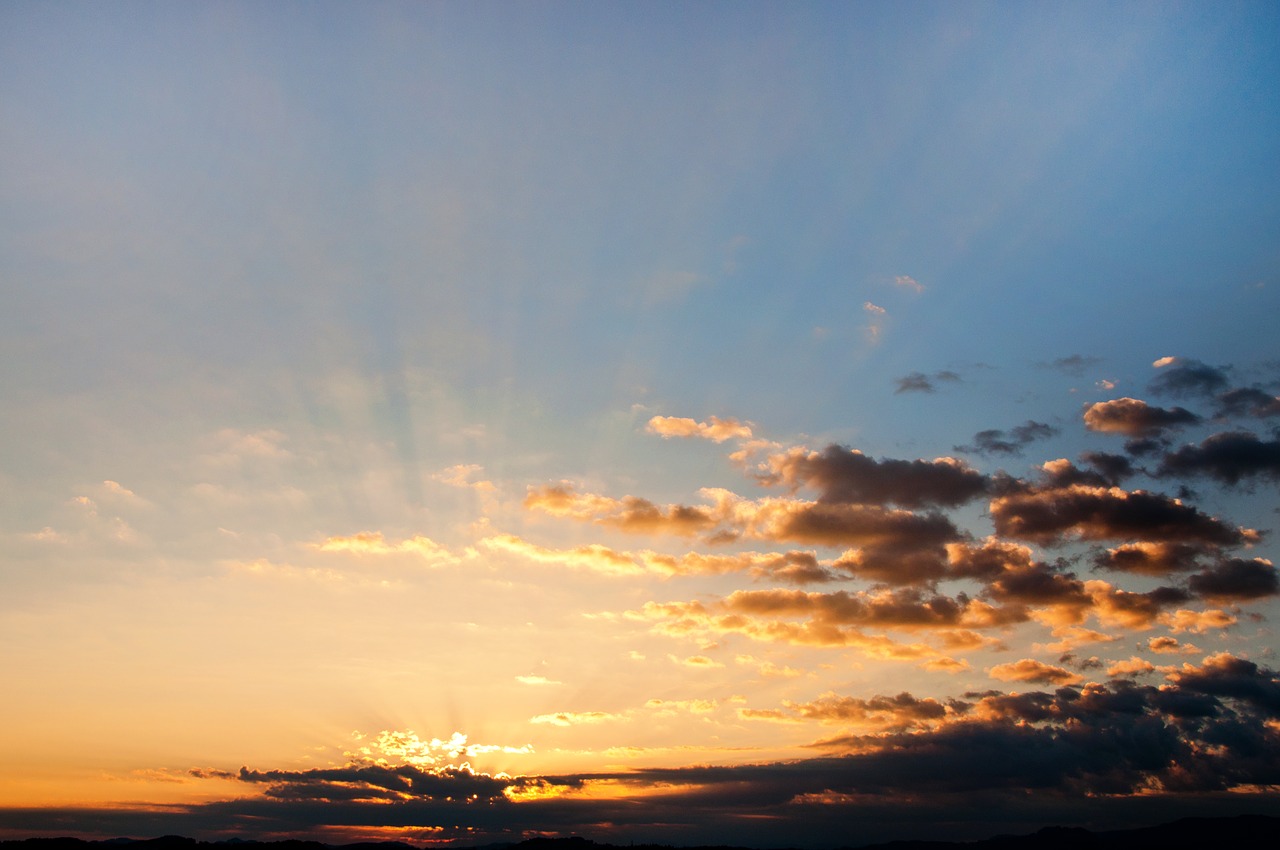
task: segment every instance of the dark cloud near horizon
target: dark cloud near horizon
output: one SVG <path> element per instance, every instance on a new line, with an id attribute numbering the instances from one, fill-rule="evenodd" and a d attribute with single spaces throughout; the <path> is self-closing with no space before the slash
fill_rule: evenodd
<path id="1" fill-rule="evenodd" d="M 999 429 L 990 429 L 978 432 L 974 435 L 972 444 L 967 446 L 955 446 L 953 450 L 984 455 L 998 454 L 1009 455 L 1020 455 L 1025 447 L 1036 440 L 1049 438 L 1058 434 L 1058 429 L 1045 423 L 1029 420 L 1022 425 L 1014 427 L 1007 432 Z"/>
<path id="2" fill-rule="evenodd" d="M 433 769 L 360 763 L 308 770 L 193 771 L 192 775 L 234 776 L 247 785 L 268 788 L 264 795 L 158 808 L 0 809 L 0 828 L 64 834 L 133 835 L 189 834 L 204 838 L 344 836 L 344 830 L 392 827 L 401 839 L 485 841 L 523 837 L 527 833 L 586 834 L 597 840 L 624 838 L 682 844 L 726 842 L 750 845 L 830 846 L 855 823 L 860 836 L 878 828 L 886 839 L 915 819 L 952 826 L 977 811 L 999 813 L 980 823 L 986 831 L 1005 831 L 1033 805 L 1036 820 L 1095 820 L 1108 805 L 1126 812 L 1235 812 L 1244 804 L 1274 811 L 1276 794 L 1262 790 L 1280 783 L 1280 676 L 1253 661 L 1223 653 L 1171 672 L 1161 686 L 1123 677 L 1048 690 L 970 692 L 962 700 L 919 698 L 908 692 L 859 699 L 835 694 L 787 707 L 798 721 L 819 724 L 879 722 L 883 731 L 821 738 L 808 746 L 824 755 L 792 761 L 516 776 L 489 776 L 461 768 Z M 576 796 L 598 783 L 611 790 L 602 797 Z M 532 792 L 526 797 L 508 798 L 506 790 Z"/>
<path id="3" fill-rule="evenodd" d="M 364 764 L 337 768 L 315 769 L 303 771 L 257 771 L 242 767 L 236 778 L 241 782 L 267 785 L 265 796 L 291 800 L 351 800 L 388 801 L 412 799 L 447 799 L 451 797 L 492 800 L 503 798 L 503 791 L 515 782 L 455 767 L 426 769 L 407 764 L 395 766 Z"/>
<path id="4" fill-rule="evenodd" d="M 689 812 L 708 807 L 786 807 L 806 795 L 835 794 L 858 796 L 938 794 L 965 798 L 975 793 L 1040 791 L 1062 795 L 1131 794 L 1157 787 L 1166 791 L 1199 792 L 1280 783 L 1280 733 L 1273 724 L 1280 715 L 1280 675 L 1245 659 L 1223 653 L 1171 674 L 1164 687 L 1140 684 L 1126 678 L 1026 693 L 989 692 L 971 704 L 951 701 L 951 720 L 930 729 L 844 736 L 817 741 L 811 746 L 838 754 L 795 762 L 663 768 L 497 779 L 459 772 L 439 777 L 409 793 L 411 799 L 463 801 L 501 786 L 585 788 L 595 780 L 652 788 L 670 787 L 677 803 L 661 792 L 630 798 L 634 806 L 675 804 Z M 847 719 L 873 712 L 910 716 L 919 721 L 945 721 L 948 703 L 902 695 L 851 701 L 835 696 L 813 703 L 795 705 L 795 712 L 812 720 Z M 419 783 L 421 771 L 404 775 L 394 768 L 371 772 L 357 766 L 333 771 L 240 771 L 246 781 L 301 785 L 304 791 L 338 781 L 340 776 L 380 788 L 403 781 Z M 554 811 L 557 800 L 511 803 L 505 800 L 492 807 L 461 803 L 455 809 L 505 808 L 510 816 L 538 818 L 545 805 Z M 611 801 L 579 800 L 583 809 L 611 805 Z M 282 793 L 276 799 L 315 799 Z"/>

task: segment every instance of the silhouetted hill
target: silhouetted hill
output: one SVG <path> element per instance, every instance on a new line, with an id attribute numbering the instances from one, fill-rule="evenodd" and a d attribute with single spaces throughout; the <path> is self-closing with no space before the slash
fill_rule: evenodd
<path id="1" fill-rule="evenodd" d="M 1003 835 L 974 842 L 896 841 L 857 848 L 857 850 L 1012 850 L 1142 850 L 1147 847 L 1162 850 L 1269 850 L 1280 845 L 1280 817 L 1244 815 L 1230 818 L 1188 818 L 1157 826 L 1123 830 L 1096 832 L 1081 828 L 1047 827 L 1029 835 Z"/>
<path id="2" fill-rule="evenodd" d="M 1081 828 L 1047 827 L 1029 835 L 1003 835 L 973 842 L 921 841 L 898 841 L 858 847 L 849 846 L 841 850 L 1143 850 L 1147 848 L 1159 850 L 1271 850 L 1280 845 L 1280 817 L 1245 815 L 1228 818 L 1188 818 L 1153 827 L 1097 832 Z M 420 850 L 405 842 L 367 842 L 339 845 L 297 840 L 263 842 L 238 838 L 215 842 L 204 842 L 180 836 L 166 836 L 150 839 L 115 838 L 96 842 L 73 838 L 36 838 L 0 841 L 0 850 Z M 469 850 L 673 850 L 671 845 L 637 844 L 622 846 L 597 843 L 577 836 L 558 838 L 536 838 L 516 843 L 496 843 L 469 848 Z M 748 850 L 729 846 L 702 845 L 679 850 Z"/>

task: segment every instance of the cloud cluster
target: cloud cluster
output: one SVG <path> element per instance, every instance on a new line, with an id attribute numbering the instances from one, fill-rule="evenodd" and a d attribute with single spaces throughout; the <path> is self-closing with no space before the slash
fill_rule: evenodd
<path id="1" fill-rule="evenodd" d="M 1001 807 L 1018 810 L 1033 792 L 1039 812 L 1065 818 L 1083 794 L 1103 805 L 1164 800 L 1179 808 L 1235 803 L 1265 805 L 1265 788 L 1280 783 L 1280 674 L 1245 658 L 1222 652 L 1196 662 L 1141 671 L 1163 676 L 1159 684 L 1142 684 L 1131 671 L 1100 682 L 1028 658 L 1008 664 L 999 675 L 1010 682 L 1049 685 L 1045 690 L 987 690 L 942 700 L 905 693 L 857 697 L 831 692 L 811 701 L 786 702 L 778 709 L 739 709 L 742 722 L 792 722 L 832 731 L 808 745 L 821 755 L 788 761 L 517 776 L 476 771 L 466 765 L 421 766 L 355 761 L 340 767 L 299 770 L 241 768 L 237 771 L 192 769 L 192 779 L 236 782 L 262 791 L 258 796 L 170 808 L 163 818 L 173 832 L 197 832 L 208 820 L 261 834 L 324 826 L 331 830 L 370 826 L 402 829 L 431 824 L 436 839 L 511 835 L 523 830 L 556 832 L 598 823 L 592 837 L 616 839 L 657 822 L 681 826 L 667 837 L 686 842 L 721 834 L 740 817 L 765 818 L 782 833 L 815 823 L 896 811 L 935 816 Z M 720 708 L 714 702 L 650 700 L 646 710 L 709 713 Z M 593 718 L 552 714 L 548 722 L 592 722 Z"/>
<path id="2" fill-rule="evenodd" d="M 556 555 L 567 563 L 587 558 L 599 561 L 601 572 L 621 564 L 665 575 L 740 574 L 781 585 L 855 583 L 855 587 L 814 592 L 783 587 L 738 590 L 720 598 L 650 603 L 631 615 L 664 633 L 714 641 L 717 635 L 740 634 L 762 642 L 854 648 L 870 656 L 908 661 L 930 669 L 965 669 L 956 647 L 992 646 L 1009 627 L 1032 623 L 1049 628 L 1059 650 L 1164 626 L 1174 633 L 1230 626 L 1237 616 L 1227 609 L 1280 595 L 1280 581 L 1271 561 L 1240 552 L 1262 541 L 1266 532 L 1234 523 L 1157 489 L 1121 486 L 1125 480 L 1144 474 L 1157 486 L 1168 479 L 1205 474 L 1230 487 L 1244 480 L 1273 480 L 1274 444 L 1241 431 L 1213 434 L 1198 446 L 1167 448 L 1153 470 L 1145 464 L 1149 446 L 1129 446 L 1129 453 L 1087 451 L 1075 462 L 1062 458 L 1044 462 L 1026 477 L 984 472 L 957 458 L 912 459 L 876 458 L 844 445 L 777 447 L 745 471 L 767 494 L 750 498 L 723 488 L 703 488 L 701 504 L 658 505 L 639 497 L 583 493 L 566 483 L 530 489 L 527 508 L 642 534 L 698 539 L 705 546 L 730 546 L 749 540 L 775 546 L 800 544 L 813 549 L 717 554 L 694 551 L 678 555 L 581 549 Z M 1135 438 L 1162 438 L 1171 428 L 1209 421 L 1185 408 L 1163 409 L 1126 397 L 1085 407 L 1082 419 L 1086 430 Z M 1010 453 L 1059 430 L 1031 419 L 1011 431 L 979 432 L 975 454 Z M 990 667 L 996 680 L 1075 683 L 1076 672 L 1031 658 Z M 1201 366 L 1166 364 L 1162 392 L 1231 393 Z M 992 530 L 983 537 L 958 524 L 950 513 L 984 500 Z M 1073 564 L 1082 559 L 1114 580 L 1080 576 Z M 1130 576 L 1160 581 L 1139 591 L 1116 584 Z M 1055 549 L 1075 554 L 1049 558 Z"/>
<path id="3" fill-rule="evenodd" d="M 743 491 L 704 486 L 688 503 L 597 493 L 567 480 L 528 487 L 523 507 L 538 514 L 632 536 L 644 545 L 623 548 L 596 542 L 558 548 L 513 533 L 491 532 L 461 554 L 419 535 L 396 541 L 374 531 L 326 539 L 313 548 L 330 556 L 415 558 L 446 566 L 489 555 L 641 585 L 631 609 L 605 612 L 609 622 L 670 638 L 684 647 L 665 654 L 670 670 L 715 677 L 748 667 L 763 680 L 797 685 L 811 675 L 738 651 L 748 641 L 761 653 L 819 652 L 917 668 L 916 676 L 984 683 L 959 694 L 827 692 L 754 705 L 747 697 L 700 693 L 649 699 L 627 708 L 575 705 L 567 687 L 543 689 L 567 700 L 526 719 L 544 735 L 634 729 L 640 717 L 714 724 L 784 724 L 789 733 L 809 729 L 808 757 L 787 761 L 516 776 L 478 771 L 462 760 L 481 752 L 464 740 L 387 736 L 351 754 L 347 765 L 306 770 L 201 768 L 192 778 L 239 783 L 258 792 L 241 800 L 187 807 L 185 817 L 217 816 L 245 823 L 322 822 L 336 827 L 432 825 L 437 839 L 604 824 L 602 837 L 633 824 L 680 825 L 668 838 L 694 836 L 702 826 L 764 816 L 779 829 L 847 818 L 872 806 L 934 807 L 935 814 L 995 807 L 1073 805 L 1079 798 L 1157 801 L 1275 799 L 1265 790 L 1280 783 L 1280 676 L 1239 652 L 1201 651 L 1256 617 L 1254 607 L 1280 597 L 1280 572 L 1258 549 L 1269 533 L 1206 508 L 1183 482 L 1204 482 L 1224 495 L 1280 481 L 1280 452 L 1274 438 L 1251 430 L 1271 417 L 1274 398 L 1259 386 L 1232 387 L 1230 368 L 1162 358 L 1151 392 L 1186 400 L 1186 406 L 1158 406 L 1130 396 L 1084 406 L 1076 435 L 1097 442 L 1074 458 L 1052 457 L 1020 474 L 979 465 L 992 457 L 1007 459 L 1061 436 L 1064 429 L 1031 418 L 1015 428 L 980 431 L 952 457 L 875 457 L 849 445 L 774 444 L 739 419 L 652 417 L 647 433 L 734 444 L 728 458 L 744 478 Z M 459 466 L 440 480 L 470 488 L 476 468 Z M 1095 364 L 1078 356 L 1051 365 L 1074 373 Z M 697 596 L 680 592 L 690 576 L 702 578 Z M 524 686 L 555 685 L 541 676 L 517 676 Z M 1197 440 L 1175 447 L 1172 436 L 1185 431 Z"/>

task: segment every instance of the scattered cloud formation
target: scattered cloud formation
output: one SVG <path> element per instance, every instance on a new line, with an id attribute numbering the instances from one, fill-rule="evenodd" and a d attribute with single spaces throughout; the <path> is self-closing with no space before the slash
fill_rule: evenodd
<path id="1" fill-rule="evenodd" d="M 1058 358 L 1052 361 L 1038 364 L 1042 368 L 1052 369 L 1073 377 L 1083 377 L 1086 371 L 1097 367 L 1102 362 L 1101 358 L 1078 354 Z"/>
<path id="2" fill-rule="evenodd" d="M 928 393 L 933 393 L 937 391 L 937 383 L 942 382 L 956 383 L 961 381 L 960 374 L 950 370 L 945 370 L 929 375 L 919 372 L 912 372 L 905 376 L 895 379 L 896 387 L 895 394 L 915 392 Z"/>
<path id="3" fill-rule="evenodd" d="M 997 429 L 987 429 L 974 434 L 973 443 L 967 446 L 956 446 L 954 450 L 984 455 L 996 454 L 1013 456 L 1020 455 L 1025 447 L 1037 440 L 1051 437 L 1059 433 L 1058 429 L 1045 423 L 1029 420 L 1022 425 L 1016 426 L 1008 431 Z"/>
<path id="4" fill-rule="evenodd" d="M 261 841 L 460 850 L 570 835 L 613 845 L 830 848 L 933 839 L 966 842 L 1053 826 L 1104 829 L 1280 809 L 1280 540 L 1280 359 L 1275 350 L 1280 47 L 1280 10 L 1268 4 L 1024 4 L 875 3 L 744 4 L 462 3 L 309 4 L 305 20 L 268 4 L 9 4 L 0 15 L 0 275 L 0 838 L 188 835 L 208 845 Z"/>

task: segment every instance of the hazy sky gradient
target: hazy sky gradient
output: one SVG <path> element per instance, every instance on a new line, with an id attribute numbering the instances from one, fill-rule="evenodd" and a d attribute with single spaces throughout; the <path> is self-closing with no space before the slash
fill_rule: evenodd
<path id="1" fill-rule="evenodd" d="M 827 846 L 914 836 L 970 838 L 1053 823 L 1136 825 L 1180 814 L 1275 810 L 1280 758 L 1276 546 L 1280 405 L 1280 10 L 1272 3 L 62 3 L 0 6 L 0 674 L 0 833 L 499 840 L 532 829 L 616 840 Z"/>

